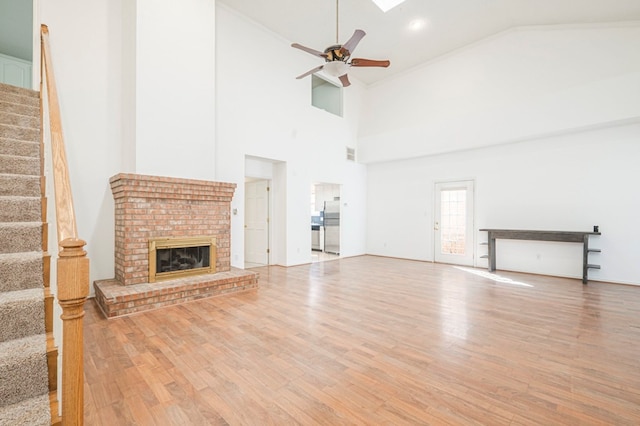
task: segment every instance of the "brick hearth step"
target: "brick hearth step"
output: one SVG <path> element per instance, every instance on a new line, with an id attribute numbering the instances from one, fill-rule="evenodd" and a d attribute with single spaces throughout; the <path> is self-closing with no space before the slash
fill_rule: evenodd
<path id="1" fill-rule="evenodd" d="M 179 303 L 220 295 L 250 290 L 258 288 L 258 273 L 232 268 L 230 271 L 206 274 L 159 282 L 127 285 L 123 285 L 114 279 L 94 281 L 96 301 L 105 315 L 109 318 L 162 307 Z"/>

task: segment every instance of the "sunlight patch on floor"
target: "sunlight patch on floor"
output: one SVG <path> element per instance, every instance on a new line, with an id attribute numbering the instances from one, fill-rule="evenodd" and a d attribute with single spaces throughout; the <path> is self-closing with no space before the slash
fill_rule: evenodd
<path id="1" fill-rule="evenodd" d="M 533 285 L 522 282 L 516 281 L 510 278 L 501 276 L 487 271 L 477 270 L 477 269 L 455 266 L 453 267 L 457 269 L 466 272 L 471 273 L 478 276 L 492 280 L 499 283 L 530 288 L 534 287 Z"/>

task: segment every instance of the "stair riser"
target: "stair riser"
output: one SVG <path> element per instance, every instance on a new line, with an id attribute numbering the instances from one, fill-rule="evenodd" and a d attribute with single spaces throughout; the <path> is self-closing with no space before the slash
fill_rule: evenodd
<path id="1" fill-rule="evenodd" d="M 40 162 L 38 158 L 30 157 L 24 157 L 0 155 L 0 173 L 23 175 L 40 176 Z"/>
<path id="2" fill-rule="evenodd" d="M 35 129 L 39 128 L 39 117 L 31 115 L 18 114 L 14 113 L 4 112 L 0 111 L 0 124 L 5 124 Z"/>
<path id="3" fill-rule="evenodd" d="M 0 124 L 0 136 L 4 138 L 14 139 L 23 141 L 32 142 L 40 142 L 40 130 L 36 128 L 31 128 L 21 127 L 4 124 Z"/>
<path id="4" fill-rule="evenodd" d="M 42 220 L 41 209 L 42 201 L 38 198 L 16 197 L 0 197 L 0 222 L 34 222 Z"/>
<path id="5" fill-rule="evenodd" d="M 35 97 L 23 96 L 17 94 L 11 93 L 2 93 L 2 101 L 6 102 L 34 107 L 39 108 L 40 103 L 39 98 Z"/>
<path id="6" fill-rule="evenodd" d="M 40 178 L 36 176 L 14 175 L 0 175 L 0 196 L 15 196 L 36 197 L 40 196 Z"/>
<path id="7" fill-rule="evenodd" d="M 8 360 L 3 360 L 0 364 L 0 393 L 3 397 L 0 403 L 3 407 L 27 399 L 48 393 L 48 377 L 46 355 L 44 348 L 41 354 L 28 353 L 24 354 L 19 352 L 15 353 L 13 358 Z"/>
<path id="8" fill-rule="evenodd" d="M 3 421 L 2 425 L 21 426 L 55 426 L 60 424 L 59 417 L 52 419 L 50 413 L 57 413 L 57 410 L 54 411 L 49 409 L 50 404 L 48 395 L 41 395 L 37 397 L 22 401 L 18 404 L 6 407 L 0 407 L 0 417 Z M 57 409 L 57 404 L 54 405 Z M 57 419 L 58 423 L 55 423 Z"/>
<path id="9" fill-rule="evenodd" d="M 42 247 L 42 225 L 34 226 L 8 226 L 9 224 L 4 223 L 0 228 L 0 241 L 4 241 L 4 244 L 0 245 L 0 253 L 16 253 L 37 251 L 41 251 Z"/>
<path id="10" fill-rule="evenodd" d="M 39 157 L 40 146 L 39 142 L 26 142 L 13 139 L 8 139 L 0 138 L 0 155 L 18 156 L 29 157 Z"/>
<path id="11" fill-rule="evenodd" d="M 15 339 L 44 333 L 44 298 L 37 300 L 23 300 L 10 303 L 0 302 L 0 333 L 0 342 L 4 342 Z"/>
<path id="12" fill-rule="evenodd" d="M 19 104 L 8 102 L 4 100 L 0 100 L 0 111 L 5 112 L 10 112 L 15 114 L 19 114 L 33 116 L 39 116 L 39 106 L 37 107 Z"/>
<path id="13" fill-rule="evenodd" d="M 32 288 L 43 288 L 43 274 L 42 257 L 40 253 L 35 253 L 22 253 L 16 256 L 2 257 L 0 261 L 0 292 L 17 291 Z"/>

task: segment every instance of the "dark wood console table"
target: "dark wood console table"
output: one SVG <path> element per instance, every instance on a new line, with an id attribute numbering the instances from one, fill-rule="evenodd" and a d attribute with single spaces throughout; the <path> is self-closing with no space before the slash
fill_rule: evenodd
<path id="1" fill-rule="evenodd" d="M 601 235 L 601 232 L 579 232 L 557 231 L 519 230 L 496 229 L 479 229 L 488 233 L 488 255 L 483 257 L 487 257 L 489 262 L 488 269 L 491 272 L 496 270 L 496 239 L 534 240 L 541 241 L 570 242 L 579 243 L 583 243 L 583 274 L 582 281 L 584 285 L 588 282 L 588 269 L 600 269 L 600 265 L 597 265 L 588 263 L 588 255 L 592 252 L 601 252 L 600 249 L 589 248 L 589 236 L 594 235 Z"/>

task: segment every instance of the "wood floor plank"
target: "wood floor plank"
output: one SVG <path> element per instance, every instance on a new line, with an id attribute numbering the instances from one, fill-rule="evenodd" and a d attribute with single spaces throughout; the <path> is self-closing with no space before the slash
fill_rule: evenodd
<path id="1" fill-rule="evenodd" d="M 490 274 L 483 270 L 396 259 L 365 256 L 293 267 L 260 267 L 260 290 L 201 300 L 109 320 L 103 319 L 92 300 L 87 304 L 85 326 L 85 422 L 92 425 L 236 425 L 445 424 L 538 425 L 542 424 L 619 425 L 640 424 L 640 300 L 640 287 L 591 282 L 585 286 L 579 280 L 504 272 Z"/>

